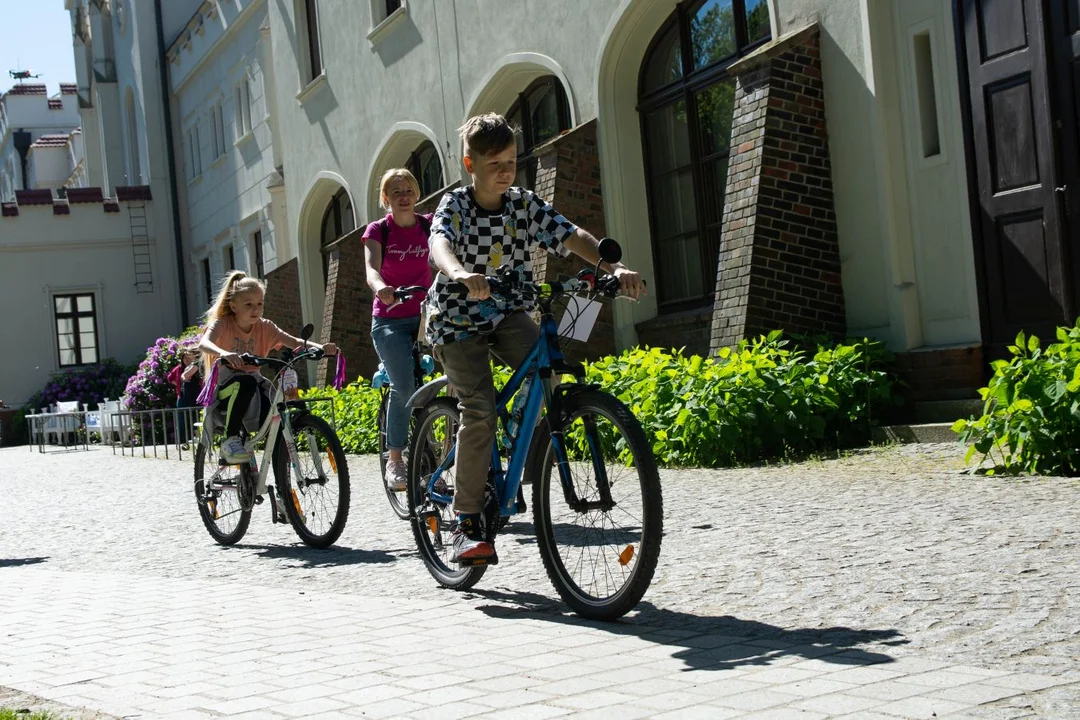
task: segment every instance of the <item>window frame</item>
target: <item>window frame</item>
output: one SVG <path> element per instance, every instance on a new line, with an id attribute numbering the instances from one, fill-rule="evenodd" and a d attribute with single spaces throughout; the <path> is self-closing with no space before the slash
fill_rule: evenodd
<path id="1" fill-rule="evenodd" d="M 517 111 L 521 110 L 521 119 L 519 129 L 522 140 L 522 150 L 517 157 L 518 173 L 524 169 L 526 184 L 522 186 L 530 190 L 535 189 L 536 175 L 538 164 L 534 155 L 536 149 L 571 129 L 571 120 L 569 101 L 566 91 L 558 77 L 548 74 L 535 79 L 518 94 L 517 98 L 510 106 L 505 116 L 510 119 Z M 532 124 L 529 99 L 537 89 L 547 84 L 555 89 L 557 107 L 559 130 L 554 136 L 540 140 L 536 139 Z"/>
<path id="2" fill-rule="evenodd" d="M 707 260 L 709 229 L 722 229 L 723 215 L 711 223 L 707 218 L 705 166 L 720 158 L 723 154 L 715 152 L 707 157 L 702 153 L 702 136 L 698 113 L 697 95 L 727 80 L 734 80 L 728 69 L 744 57 L 773 39 L 771 25 L 773 7 L 768 0 L 762 0 L 770 14 L 770 31 L 765 37 L 748 43 L 746 23 L 746 0 L 731 0 L 735 30 L 735 51 L 730 55 L 709 65 L 694 70 L 691 23 L 698 10 L 709 0 L 683 0 L 677 4 L 673 12 L 651 39 L 643 58 L 638 75 L 638 112 L 639 116 L 652 253 L 657 276 L 663 276 L 664 254 L 659 252 L 655 189 L 651 158 L 652 151 L 646 119 L 650 113 L 680 102 L 685 103 L 690 163 L 702 278 L 703 296 L 670 301 L 657 300 L 660 315 L 708 306 L 714 301 L 715 279 L 722 236 L 717 234 L 715 256 Z M 655 53 L 674 26 L 678 35 L 682 73 L 680 78 L 661 87 L 645 91 L 646 71 Z"/>
<path id="3" fill-rule="evenodd" d="M 413 174 L 420 186 L 420 195 L 417 199 L 418 202 L 442 189 L 446 184 L 445 168 L 444 168 L 436 146 L 431 140 L 424 140 L 409 156 L 404 166 Z M 422 181 L 423 176 L 422 169 L 422 155 L 429 149 L 439 164 L 440 174 L 439 185 L 426 193 Z"/>
<path id="4" fill-rule="evenodd" d="M 254 250 L 253 255 L 255 267 L 253 268 L 255 275 L 258 279 L 265 279 L 265 266 L 262 242 L 262 230 L 258 229 L 253 231 L 250 235 Z"/>
<path id="5" fill-rule="evenodd" d="M 223 110 L 223 102 L 219 100 L 210 106 L 210 120 L 212 136 L 212 154 L 211 166 L 222 157 L 226 151 L 226 145 Z"/>
<path id="6" fill-rule="evenodd" d="M 352 199 L 345 187 L 341 187 L 334 194 L 327 206 L 320 223 L 320 251 L 324 285 L 324 289 L 328 281 L 329 259 L 328 246 L 356 228 L 355 219 L 355 210 Z M 326 229 L 331 217 L 335 225 L 336 236 L 327 240 Z M 345 225 L 343 219 L 347 208 L 350 212 L 350 221 L 354 226 L 348 230 L 344 230 Z"/>
<path id="7" fill-rule="evenodd" d="M 325 69 L 322 52 L 321 35 L 319 25 L 319 12 L 316 0 L 300 0 L 303 10 L 305 37 L 304 57 L 307 73 L 304 79 L 308 85 L 324 74 Z"/>
<path id="8" fill-rule="evenodd" d="M 51 293 L 51 309 L 53 317 L 54 337 L 56 345 L 56 356 L 57 367 L 63 370 L 88 366 L 100 362 L 102 358 L 100 323 L 98 317 L 98 310 L 99 304 L 96 292 L 88 290 L 67 290 Z M 74 343 L 75 362 L 64 364 L 62 354 L 60 324 L 60 319 L 71 319 L 74 323 L 73 337 Z M 81 340 L 82 331 L 79 327 L 79 320 L 87 317 L 91 319 L 93 327 L 95 360 L 88 362 L 84 361 Z M 57 300 L 68 298 L 72 304 L 72 311 L 63 313 L 57 310 L 56 306 Z M 92 309 L 88 312 L 79 312 L 78 307 L 78 298 L 89 297 Z"/>
<path id="9" fill-rule="evenodd" d="M 199 123 L 195 122 L 188 128 L 187 135 L 187 139 L 188 151 L 186 159 L 188 163 L 188 182 L 191 183 L 198 179 L 202 174 L 202 162 L 200 142 Z"/>
<path id="10" fill-rule="evenodd" d="M 236 123 L 235 134 L 237 143 L 247 137 L 253 131 L 250 84 L 250 77 L 246 71 L 234 87 L 234 98 L 236 105 Z"/>
<path id="11" fill-rule="evenodd" d="M 213 283 L 213 279 L 211 262 L 209 254 L 201 258 L 200 267 L 205 293 L 206 307 L 210 307 L 214 300 Z"/>

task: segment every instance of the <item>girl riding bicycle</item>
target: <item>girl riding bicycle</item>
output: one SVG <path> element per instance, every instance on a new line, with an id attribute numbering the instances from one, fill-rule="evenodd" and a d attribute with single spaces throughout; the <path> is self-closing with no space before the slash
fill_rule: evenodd
<path id="1" fill-rule="evenodd" d="M 406 488 L 407 472 L 402 453 L 408 442 L 409 412 L 406 402 L 414 382 L 412 346 L 421 325 L 421 295 L 397 303 L 393 291 L 400 286 L 431 286 L 431 269 L 428 263 L 428 237 L 432 216 L 416 214 L 415 207 L 420 192 L 417 180 L 408 169 L 391 169 L 382 176 L 380 198 L 382 207 L 389 211 L 385 217 L 368 225 L 363 235 L 368 284 L 374 294 L 371 335 L 376 350 L 390 380 L 390 397 L 386 423 L 386 441 L 389 457 L 386 467 L 387 488 L 398 493 Z"/>
<path id="2" fill-rule="evenodd" d="M 224 409 L 224 440 L 221 445 L 221 460 L 229 465 L 248 462 L 252 457 L 240 438 L 241 427 L 249 417 L 248 428 L 261 426 L 269 410 L 270 384 L 255 365 L 245 365 L 240 356 L 243 352 L 263 357 L 273 349 L 286 345 L 299 346 L 305 342 L 285 332 L 270 320 L 262 317 L 266 282 L 247 276 L 243 271 L 233 271 L 226 278 L 216 298 L 206 314 L 207 325 L 198 347 L 203 351 L 207 382 L 203 397 L 207 402 L 206 420 L 210 423 L 219 409 Z M 319 344 L 308 342 L 309 346 L 320 347 L 329 355 L 337 354 L 335 343 Z M 212 382 L 212 368 L 217 359 L 222 360 L 216 383 Z"/>

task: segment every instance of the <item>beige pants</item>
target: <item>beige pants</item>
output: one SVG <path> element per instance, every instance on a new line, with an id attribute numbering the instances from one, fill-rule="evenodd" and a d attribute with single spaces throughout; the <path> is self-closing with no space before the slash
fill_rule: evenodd
<path id="1" fill-rule="evenodd" d="M 454 511 L 465 514 L 480 513 L 483 507 L 484 488 L 487 480 L 497 423 L 496 395 L 489 362 L 489 353 L 511 368 L 516 368 L 524 359 L 539 335 L 539 328 L 527 313 L 519 311 L 504 318 L 490 334 L 473 336 L 464 340 L 436 346 L 434 350 L 459 402 L 461 416 L 457 444 Z"/>

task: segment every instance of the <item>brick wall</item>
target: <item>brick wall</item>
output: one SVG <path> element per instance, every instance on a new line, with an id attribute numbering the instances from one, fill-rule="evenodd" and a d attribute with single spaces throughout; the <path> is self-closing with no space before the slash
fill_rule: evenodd
<path id="1" fill-rule="evenodd" d="M 737 83 L 722 238 L 711 331 L 710 351 L 737 344 L 740 339 L 778 329 L 801 333 L 843 335 L 846 325 L 821 73 L 818 29 L 816 24 L 764 47 L 731 67 Z"/>
<path id="2" fill-rule="evenodd" d="M 600 176 L 600 164 L 596 136 L 596 121 L 592 120 L 582 124 L 541 146 L 535 153 L 538 162 L 535 192 L 550 203 L 569 220 L 599 238 L 606 236 L 603 198 Z M 568 357 L 574 360 L 592 359 L 615 353 L 614 330 L 610 300 L 606 300 L 587 343 L 571 340 L 564 341 L 563 348 Z M 565 260 L 542 251 L 534 254 L 533 261 L 535 279 L 539 282 L 572 276 L 586 265 L 576 254 Z"/>
<path id="3" fill-rule="evenodd" d="M 983 345 L 901 353 L 896 355 L 896 368 L 898 376 L 907 386 L 902 392 L 909 402 L 970 399 L 978 398 L 978 389 L 985 386 L 989 369 L 986 363 Z"/>
<path id="4" fill-rule="evenodd" d="M 365 228 L 361 226 L 328 246 L 328 278 L 320 343 L 335 342 L 346 355 L 348 379 L 353 381 L 359 374 L 370 379 L 379 362 L 370 337 L 372 304 L 373 298 L 366 281 L 366 266 L 361 238 Z M 329 359 L 320 364 L 317 379 L 318 386 L 324 386 L 328 377 L 333 378 L 336 367 L 335 360 Z"/>
<path id="5" fill-rule="evenodd" d="M 266 274 L 267 291 L 264 300 L 264 316 L 292 335 L 299 335 L 303 325 L 298 262 L 295 258 Z M 302 366 L 297 369 L 302 386 L 307 384 L 306 369 Z"/>

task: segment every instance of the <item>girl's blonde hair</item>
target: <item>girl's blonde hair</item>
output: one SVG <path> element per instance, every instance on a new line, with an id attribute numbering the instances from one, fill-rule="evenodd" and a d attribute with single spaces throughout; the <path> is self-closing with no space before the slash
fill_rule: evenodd
<path id="1" fill-rule="evenodd" d="M 396 179 L 403 179 L 410 185 L 416 195 L 417 201 L 420 199 L 420 187 L 417 180 L 410 170 L 403 168 L 393 168 L 384 173 L 380 182 L 380 206 L 385 210 L 390 210 L 390 204 L 387 192 L 387 188 L 390 182 Z"/>
<path id="2" fill-rule="evenodd" d="M 205 327 L 208 329 L 219 320 L 234 313 L 230 303 L 236 296 L 257 290 L 265 295 L 266 285 L 265 281 L 252 277 L 247 276 L 243 271 L 235 270 L 227 275 L 222 284 L 216 297 L 205 315 Z M 214 358 L 204 352 L 203 357 L 204 370 L 208 378 L 211 371 Z"/>
<path id="3" fill-rule="evenodd" d="M 265 295 L 266 285 L 265 281 L 252 277 L 247 276 L 243 271 L 235 270 L 227 275 L 221 286 L 215 299 L 206 313 L 206 323 L 212 323 L 234 313 L 229 303 L 238 295 L 257 290 Z"/>

